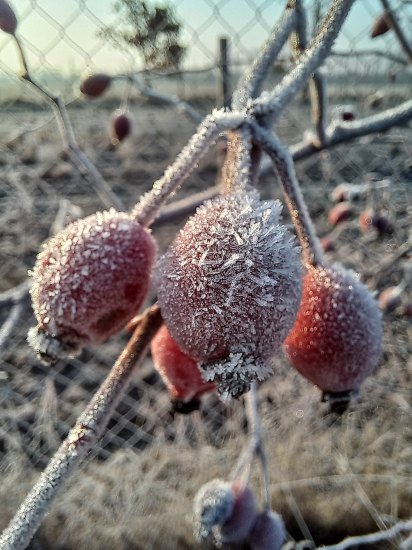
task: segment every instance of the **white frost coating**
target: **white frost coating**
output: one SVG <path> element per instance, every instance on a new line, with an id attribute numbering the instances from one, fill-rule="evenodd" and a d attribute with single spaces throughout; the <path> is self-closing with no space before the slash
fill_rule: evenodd
<path id="1" fill-rule="evenodd" d="M 298 249 L 294 244 L 294 238 L 279 221 L 281 210 L 280 201 L 260 201 L 256 191 L 216 198 L 205 203 L 187 223 L 158 264 L 156 276 L 159 303 L 166 323 L 173 337 L 184 352 L 200 363 L 208 380 L 216 380 L 219 384 L 219 391 L 225 395 L 239 395 L 248 389 L 251 381 L 267 378 L 271 372 L 270 359 L 279 348 L 294 322 L 301 295 L 301 268 Z"/>
<path id="2" fill-rule="evenodd" d="M 329 392 L 339 392 L 358 389 L 363 380 L 376 369 L 381 353 L 383 332 L 381 311 L 371 292 L 360 281 L 355 273 L 338 265 L 326 268 L 320 267 L 310 268 L 304 279 L 302 300 L 295 324 L 285 342 L 285 350 L 293 366 L 304 376 L 323 390 Z"/>
<path id="3" fill-rule="evenodd" d="M 214 479 L 202 486 L 197 493 L 194 500 L 193 511 L 194 532 L 196 539 L 200 542 L 204 541 L 212 535 L 214 527 L 222 524 L 228 519 L 232 512 L 234 504 L 235 497 L 231 487 L 231 484 L 219 479 Z"/>

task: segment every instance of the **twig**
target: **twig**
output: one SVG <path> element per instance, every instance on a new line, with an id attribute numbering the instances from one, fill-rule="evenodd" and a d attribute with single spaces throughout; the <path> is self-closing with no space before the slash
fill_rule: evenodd
<path id="1" fill-rule="evenodd" d="M 290 151 L 295 161 L 305 158 L 324 149 L 328 149 L 332 147 L 355 139 L 367 135 L 385 131 L 394 126 L 405 124 L 412 119 L 412 100 L 409 100 L 394 108 L 385 110 L 384 112 L 358 120 L 342 123 L 332 123 L 327 129 L 327 145 L 323 146 L 319 146 L 312 142 L 303 141 L 290 147 Z"/>
<path id="2" fill-rule="evenodd" d="M 288 150 L 280 141 L 280 140 L 256 123 L 252 125 L 254 139 L 272 159 L 277 173 L 285 194 L 287 205 L 302 247 L 303 260 L 306 265 L 324 265 L 324 258 L 320 242 L 315 231 L 305 202 L 301 193 L 291 155 Z"/>
<path id="3" fill-rule="evenodd" d="M 375 56 L 381 58 L 385 58 L 396 63 L 400 64 L 404 66 L 409 65 L 404 59 L 389 52 L 381 50 L 375 49 L 370 50 L 343 51 L 332 50 L 330 56 L 341 57 L 350 57 L 371 56 Z"/>
<path id="4" fill-rule="evenodd" d="M 275 118 L 283 111 L 285 107 L 293 98 L 305 84 L 311 74 L 322 64 L 328 55 L 333 43 L 339 32 L 354 1 L 355 0 L 334 0 L 334 1 L 329 11 L 323 19 L 320 30 L 314 38 L 306 52 L 302 55 L 301 60 L 293 70 L 283 78 L 281 82 L 270 92 L 263 92 L 259 98 L 255 100 L 254 105 L 256 115 L 264 115 L 272 113 Z"/>
<path id="5" fill-rule="evenodd" d="M 220 132 L 234 129 L 238 127 L 247 120 L 246 114 L 242 112 L 226 112 L 222 109 L 220 110 L 215 110 L 209 115 L 204 120 L 199 126 L 196 133 L 192 137 L 173 163 L 167 168 L 163 176 L 153 184 L 152 190 L 143 195 L 133 210 L 132 214 L 138 222 L 145 226 L 149 226 L 157 216 L 160 208 L 164 203 L 179 187 L 189 176 L 198 163 Z"/>
<path id="6" fill-rule="evenodd" d="M 19 55 L 24 71 L 21 76 L 22 80 L 29 84 L 48 102 L 52 109 L 58 125 L 64 146 L 68 152 L 72 161 L 82 174 L 88 176 L 96 192 L 106 207 L 114 207 L 118 210 L 124 210 L 125 208 L 122 202 L 111 189 L 100 173 L 94 165 L 83 152 L 78 145 L 73 130 L 65 105 L 59 96 L 53 96 L 37 82 L 31 76 L 24 51 L 19 37 L 14 34 L 14 39 L 17 46 Z"/>
<path id="7" fill-rule="evenodd" d="M 404 52 L 409 64 L 412 64 L 412 49 L 407 40 L 390 5 L 388 0 L 381 0 L 381 4 L 386 12 L 386 14 L 389 19 L 393 30 L 403 51 Z"/>
<path id="8" fill-rule="evenodd" d="M 326 76 L 322 69 L 317 69 L 312 75 L 309 80 L 309 87 L 311 107 L 311 116 L 318 140 L 320 144 L 326 145 L 326 135 L 325 130 L 326 122 L 326 118 L 328 110 L 328 102 L 326 86 Z M 296 60 L 300 60 L 299 59 L 308 46 L 307 41 L 307 33 L 306 12 L 301 0 L 295 0 L 296 24 L 296 30 L 291 36 L 292 51 Z"/>
<path id="9" fill-rule="evenodd" d="M 26 548 L 48 510 L 51 503 L 66 480 L 78 466 L 97 442 L 107 424 L 113 411 L 123 394 L 134 370 L 144 358 L 151 340 L 161 325 L 162 321 L 159 307 L 156 305 L 149 309 L 134 333 L 126 347 L 114 365 L 110 373 L 84 411 L 79 417 L 66 438 L 33 488 L 0 538 L 0 549 L 5 550 L 22 550 Z"/>
<path id="10" fill-rule="evenodd" d="M 17 324 L 19 322 L 20 318 L 24 311 L 24 304 L 22 300 L 14 305 L 11 309 L 7 318 L 3 324 L 0 329 L 0 354 L 1 354 L 6 343 L 8 342 L 10 335 Z"/>
<path id="11" fill-rule="evenodd" d="M 222 171 L 222 193 L 229 194 L 236 190 L 246 190 L 250 185 L 253 178 L 252 172 L 251 153 L 252 144 L 250 128 L 244 126 L 236 131 L 229 132 L 227 147 L 227 156 Z"/>
<path id="12" fill-rule="evenodd" d="M 274 28 L 257 56 L 251 65 L 246 71 L 241 79 L 239 84 L 233 95 L 233 108 L 239 109 L 247 106 L 251 99 L 254 99 L 260 93 L 263 82 L 270 67 L 278 55 L 286 41 L 289 34 L 295 23 L 296 17 L 294 10 L 288 4 L 281 20 Z"/>
<path id="13" fill-rule="evenodd" d="M 128 81 L 133 83 L 139 91 L 142 96 L 156 100 L 167 105 L 169 105 L 175 108 L 180 112 L 186 115 L 191 120 L 199 124 L 203 119 L 202 115 L 187 102 L 182 100 L 176 96 L 164 94 L 153 90 L 147 86 L 135 75 L 120 75 L 113 78 L 120 79 L 126 78 Z"/>
<path id="14" fill-rule="evenodd" d="M 28 298 L 29 297 L 30 281 L 31 280 L 27 279 L 15 287 L 14 287 L 0 294 L 0 307 L 5 308 L 18 303 Z"/>
<path id="15" fill-rule="evenodd" d="M 371 534 L 349 537 L 337 544 L 333 545 L 322 546 L 323 550 L 345 550 L 351 548 L 356 548 L 361 545 L 377 543 L 381 541 L 390 540 L 404 532 L 412 530 L 412 519 L 407 521 L 402 521 L 397 523 L 389 529 Z"/>

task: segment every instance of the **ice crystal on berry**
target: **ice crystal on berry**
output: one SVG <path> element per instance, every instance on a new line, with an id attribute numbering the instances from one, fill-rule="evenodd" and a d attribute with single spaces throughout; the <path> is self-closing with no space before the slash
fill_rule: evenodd
<path id="1" fill-rule="evenodd" d="M 157 271 L 158 297 L 164 319 L 173 337 L 184 352 L 200 363 L 207 380 L 217 380 L 220 393 L 228 396 L 241 394 L 249 388 L 251 380 L 267 378 L 271 372 L 270 359 L 279 348 L 294 322 L 301 295 L 301 278 L 299 250 L 294 244 L 294 238 L 280 222 L 281 204 L 277 201 L 260 201 L 256 191 L 217 198 L 205 203 L 186 224 L 159 263 Z"/>
<path id="2" fill-rule="evenodd" d="M 229 518 L 234 506 L 235 496 L 232 490 L 230 483 L 217 479 L 210 481 L 201 487 L 196 495 L 194 500 L 193 513 L 194 533 L 197 540 L 202 541 L 210 537 L 215 527 L 222 524 Z"/>
<path id="3" fill-rule="evenodd" d="M 84 344 L 101 342 L 122 328 L 136 313 L 142 304 L 148 290 L 151 272 L 156 253 L 156 244 L 150 233 L 126 214 L 112 210 L 94 214 L 71 224 L 44 244 L 31 274 L 33 281 L 31 292 L 33 307 L 38 326 L 30 331 L 29 341 L 43 357 L 54 359 L 62 353 L 75 354 Z"/>

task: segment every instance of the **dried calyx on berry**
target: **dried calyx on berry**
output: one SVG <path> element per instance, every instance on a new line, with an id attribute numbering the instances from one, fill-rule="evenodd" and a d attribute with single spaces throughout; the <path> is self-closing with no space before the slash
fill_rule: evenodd
<path id="1" fill-rule="evenodd" d="M 151 347 L 151 352 L 155 368 L 159 373 L 167 388 L 172 399 L 173 407 L 175 412 L 186 414 L 198 409 L 200 405 L 200 397 L 205 393 L 210 392 L 216 389 L 215 384 L 203 380 L 199 369 L 195 361 L 181 350 L 172 337 L 166 325 L 163 325 L 152 340 Z"/>
<path id="2" fill-rule="evenodd" d="M 137 312 L 145 299 L 149 286 L 151 273 L 157 250 L 156 244 L 150 232 L 126 214 L 111 210 L 94 214 L 84 219 L 75 221 L 44 244 L 31 274 L 33 282 L 31 290 L 32 302 L 38 325 L 29 331 L 28 341 L 44 361 L 53 362 L 59 357 L 76 355 L 85 344 L 101 342 L 120 330 Z"/>
<path id="3" fill-rule="evenodd" d="M 296 321 L 285 342 L 284 349 L 291 363 L 302 375 L 315 384 L 324 392 L 325 399 L 331 401 L 335 394 L 341 405 L 342 398 L 350 399 L 351 394 L 356 394 L 363 380 L 375 371 L 381 354 L 383 330 L 381 314 L 378 305 L 371 292 L 359 280 L 356 274 L 339 266 L 335 265 L 331 267 L 310 266 L 303 280 L 303 290 L 302 299 Z"/>
<path id="4" fill-rule="evenodd" d="M 280 222 L 281 204 L 277 201 L 260 201 L 256 190 L 219 197 L 204 204 L 186 224 L 159 263 L 156 276 L 159 303 L 166 323 L 174 339 L 182 350 L 199 363 L 205 381 L 216 381 L 220 395 L 236 397 L 249 390 L 251 381 L 265 379 L 271 375 L 273 358 L 293 324 L 301 296 L 301 267 L 298 248 L 294 243 L 294 238 Z"/>

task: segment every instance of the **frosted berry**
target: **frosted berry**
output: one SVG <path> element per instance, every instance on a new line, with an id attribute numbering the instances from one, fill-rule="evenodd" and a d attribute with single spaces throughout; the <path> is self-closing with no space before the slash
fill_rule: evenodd
<path id="1" fill-rule="evenodd" d="M 346 202 L 340 202 L 336 205 L 329 211 L 328 217 L 328 221 L 333 227 L 347 220 L 351 217 L 352 213 L 352 208 L 350 203 L 345 201 Z"/>
<path id="2" fill-rule="evenodd" d="M 217 532 L 217 538 L 220 543 L 231 543 L 240 542 L 246 539 L 253 526 L 257 512 L 257 504 L 253 492 L 249 487 L 236 479 L 232 484 L 231 489 L 234 496 L 233 508 L 229 517 L 220 527 Z"/>
<path id="3" fill-rule="evenodd" d="M 372 29 L 371 34 L 371 38 L 375 38 L 382 35 L 386 33 L 391 29 L 392 25 L 390 19 L 386 13 L 385 12 L 378 16 L 375 20 Z"/>
<path id="4" fill-rule="evenodd" d="M 88 77 L 81 83 L 80 87 L 80 91 L 85 95 L 91 98 L 99 97 L 101 95 L 108 89 L 110 85 L 112 80 L 110 76 L 106 74 L 102 73 L 98 73 L 92 75 Z"/>
<path id="5" fill-rule="evenodd" d="M 401 305 L 402 301 L 402 297 L 404 293 L 404 287 L 402 285 L 389 287 L 383 290 L 379 295 L 378 302 L 380 307 L 383 311 L 388 312 L 393 311 Z"/>
<path id="6" fill-rule="evenodd" d="M 286 539 L 286 533 L 284 523 L 280 515 L 270 510 L 268 510 L 259 514 L 256 518 L 249 537 L 249 542 L 251 550 L 280 550 Z"/>
<path id="7" fill-rule="evenodd" d="M 330 252 L 335 250 L 336 249 L 334 237 L 330 234 L 322 237 L 320 240 L 321 245 L 324 252 Z"/>
<path id="8" fill-rule="evenodd" d="M 0 29 L 4 32 L 9 34 L 14 35 L 17 28 L 17 24 L 18 24 L 16 16 L 14 12 L 9 3 L 5 0 L 0 0 Z"/>
<path id="9" fill-rule="evenodd" d="M 285 351 L 293 366 L 305 377 L 325 392 L 339 392 L 358 390 L 362 381 L 376 369 L 381 354 L 382 332 L 381 313 L 377 303 L 366 286 L 362 284 L 353 272 L 335 266 L 331 267 L 310 267 L 303 281 L 303 290 L 302 299 L 296 321 L 285 342 Z"/>
<path id="10" fill-rule="evenodd" d="M 186 224 L 159 263 L 156 276 L 159 303 L 166 323 L 173 337 L 181 349 L 200 364 L 204 379 L 217 382 L 219 392 L 224 396 L 238 396 L 249 389 L 251 380 L 263 380 L 271 374 L 271 359 L 279 348 L 294 322 L 301 292 L 301 283 L 299 250 L 294 244 L 294 239 L 279 221 L 281 206 L 278 201 L 260 201 L 256 192 L 220 197 L 206 202 Z"/>
<path id="11" fill-rule="evenodd" d="M 216 386 L 212 383 L 203 381 L 200 371 L 195 361 L 183 352 L 181 350 L 171 336 L 167 327 L 164 324 L 157 333 L 151 344 L 151 353 L 155 367 L 164 381 L 175 404 L 175 410 L 182 412 L 189 412 L 198 407 L 200 403 L 199 399 L 201 395 L 207 392 L 213 391 Z"/>
<path id="12" fill-rule="evenodd" d="M 363 211 L 362 211 L 359 217 L 359 226 L 362 232 L 367 232 L 373 228 L 374 226 L 374 218 L 376 215 L 375 211 L 372 209 L 367 209 Z"/>
<path id="13" fill-rule="evenodd" d="M 101 342 L 121 329 L 136 313 L 144 301 L 149 285 L 151 272 L 156 254 L 156 243 L 149 232 L 126 214 L 111 210 L 94 214 L 71 224 L 44 244 L 31 274 L 33 282 L 31 292 L 33 307 L 38 324 L 29 334 L 29 341 L 42 357 L 52 360 L 61 355 L 76 354 L 84 344 Z"/>
<path id="14" fill-rule="evenodd" d="M 215 527 L 224 523 L 230 516 L 234 506 L 235 496 L 232 490 L 230 483 L 219 479 L 215 479 L 210 481 L 201 487 L 194 498 L 193 514 L 194 532 L 196 539 L 200 542 L 205 540 L 212 536 Z"/>
<path id="15" fill-rule="evenodd" d="M 131 129 L 131 125 L 130 118 L 124 113 L 120 111 L 116 111 L 113 116 L 110 123 L 109 133 L 113 143 L 116 144 L 124 140 L 129 134 Z"/>

